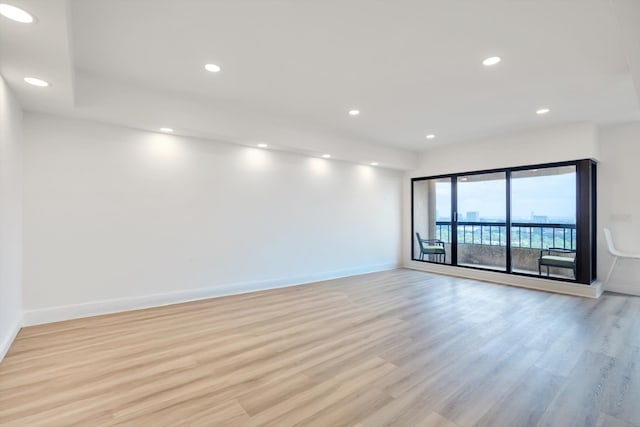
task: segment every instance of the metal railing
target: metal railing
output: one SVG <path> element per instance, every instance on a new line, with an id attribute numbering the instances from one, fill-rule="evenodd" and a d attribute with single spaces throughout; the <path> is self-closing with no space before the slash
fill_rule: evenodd
<path id="1" fill-rule="evenodd" d="M 554 247 L 575 250 L 576 246 L 576 224 L 545 223 L 511 222 L 511 247 L 543 249 Z M 457 223 L 457 236 L 459 244 L 472 244 L 506 246 L 506 222 L 483 222 L 461 221 Z M 451 243 L 451 231 L 452 223 L 448 221 L 437 221 L 435 232 L 437 238 L 447 243 Z"/>

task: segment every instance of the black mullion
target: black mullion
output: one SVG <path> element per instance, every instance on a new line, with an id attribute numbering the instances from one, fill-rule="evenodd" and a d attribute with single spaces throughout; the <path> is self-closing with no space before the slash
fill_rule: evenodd
<path id="1" fill-rule="evenodd" d="M 592 242 L 591 249 L 591 262 L 592 266 L 591 271 L 590 282 L 597 280 L 597 164 L 593 161 L 589 161 L 591 173 L 591 189 L 590 193 L 591 197 L 590 203 L 591 219 Z"/>
<path id="2" fill-rule="evenodd" d="M 589 285 L 595 279 L 596 267 L 596 260 L 595 256 L 596 242 L 595 181 L 595 164 L 590 160 L 583 160 L 578 162 L 577 167 L 577 218 L 576 241 L 576 252 L 577 282 Z"/>
<path id="3" fill-rule="evenodd" d="M 410 244 L 411 256 L 411 260 L 415 260 L 414 247 L 414 238 L 415 234 L 414 225 L 414 188 L 416 180 L 412 179 L 411 182 L 411 235 Z"/>
<path id="4" fill-rule="evenodd" d="M 506 270 L 508 273 L 512 273 L 512 264 L 511 231 L 511 212 L 512 208 L 511 203 L 511 173 L 510 169 L 505 171 L 506 187 L 506 250 Z"/>
<path id="5" fill-rule="evenodd" d="M 457 266 L 458 264 L 457 256 L 458 234 L 457 225 L 458 221 L 457 212 L 457 175 L 453 175 L 450 177 L 451 181 L 451 228 L 452 226 L 451 235 L 451 266 Z"/>

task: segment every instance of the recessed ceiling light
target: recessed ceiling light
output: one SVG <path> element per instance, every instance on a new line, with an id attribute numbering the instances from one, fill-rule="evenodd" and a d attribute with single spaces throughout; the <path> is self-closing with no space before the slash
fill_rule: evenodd
<path id="1" fill-rule="evenodd" d="M 546 114 L 550 112 L 550 109 L 548 108 L 541 108 L 536 111 L 536 114 L 541 115 L 542 115 Z"/>
<path id="2" fill-rule="evenodd" d="M 500 61 L 501 63 L 501 57 L 495 56 L 491 57 L 489 57 L 483 60 L 482 63 L 485 66 L 492 66 L 498 64 Z"/>
<path id="3" fill-rule="evenodd" d="M 360 111 L 356 109 L 353 109 L 349 111 L 348 114 L 352 116 L 356 116 L 360 114 Z"/>
<path id="4" fill-rule="evenodd" d="M 217 73 L 221 71 L 221 67 L 215 64 L 213 64 L 209 63 L 211 64 L 206 64 L 205 67 L 206 70 L 213 73 Z"/>
<path id="5" fill-rule="evenodd" d="M 378 166 L 379 163 L 377 162 L 373 162 L 369 164 L 372 166 Z"/>
<path id="6" fill-rule="evenodd" d="M 426 137 L 426 139 L 433 139 L 435 138 L 435 134 L 427 134 Z"/>
<path id="7" fill-rule="evenodd" d="M 462 181 L 466 181 L 469 179 L 467 177 L 463 177 L 459 179 Z"/>
<path id="8" fill-rule="evenodd" d="M 0 3 L 0 14 L 11 20 L 22 23 L 33 23 L 35 19 L 32 15 L 24 10 L 9 4 L 4 3 Z"/>
<path id="9" fill-rule="evenodd" d="M 332 156 L 329 154 L 323 154 L 322 157 L 325 158 L 329 158 Z"/>
<path id="10" fill-rule="evenodd" d="M 38 78 L 32 77 L 26 77 L 25 76 L 24 81 L 29 84 L 40 87 L 47 87 L 51 85 L 50 83 L 44 80 Z"/>
<path id="11" fill-rule="evenodd" d="M 266 148 L 269 146 L 265 143 L 260 143 L 256 145 L 260 148 Z"/>
<path id="12" fill-rule="evenodd" d="M 166 127 L 162 127 L 161 126 L 160 131 L 167 133 L 172 133 L 174 130 L 172 128 Z"/>

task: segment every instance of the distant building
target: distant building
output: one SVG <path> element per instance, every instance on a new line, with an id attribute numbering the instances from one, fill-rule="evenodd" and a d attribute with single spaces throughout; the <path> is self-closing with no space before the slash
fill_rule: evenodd
<path id="1" fill-rule="evenodd" d="M 532 213 L 532 222 L 536 223 L 540 223 L 544 224 L 548 223 L 548 216 L 544 215 L 533 215 Z"/>
<path id="2" fill-rule="evenodd" d="M 467 212 L 465 217 L 465 221 L 472 222 L 477 222 L 479 219 L 479 212 L 477 211 L 470 211 L 468 212 Z"/>

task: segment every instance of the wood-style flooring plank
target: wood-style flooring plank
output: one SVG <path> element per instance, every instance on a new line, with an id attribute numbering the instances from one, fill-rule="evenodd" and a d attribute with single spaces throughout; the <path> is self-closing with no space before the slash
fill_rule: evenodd
<path id="1" fill-rule="evenodd" d="M 640 427 L 640 298 L 609 294 L 596 301 L 405 270 L 394 270 L 298 286 L 24 328 L 0 366 L 0 426 L 295 426 L 355 426 L 500 427 L 521 426 Z"/>

